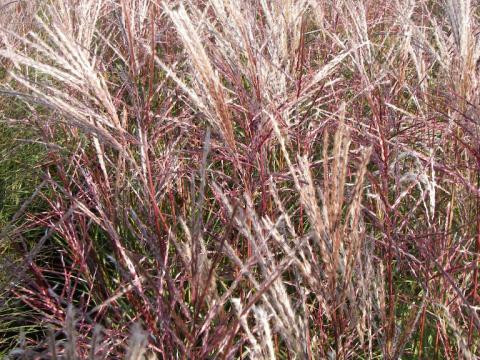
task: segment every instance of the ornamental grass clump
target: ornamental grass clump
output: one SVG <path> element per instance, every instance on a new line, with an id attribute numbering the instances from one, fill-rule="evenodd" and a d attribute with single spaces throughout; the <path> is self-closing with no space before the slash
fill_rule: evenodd
<path id="1" fill-rule="evenodd" d="M 479 351 L 480 154 L 479 149 L 479 15 L 476 1 L 292 0 L 38 0 L 0 3 L 1 122 L 0 165 L 0 194 L 13 193 L 0 202 L 0 283 L 4 285 L 0 297 L 0 354 L 6 358 L 91 359 L 327 359 L 474 358 Z"/>

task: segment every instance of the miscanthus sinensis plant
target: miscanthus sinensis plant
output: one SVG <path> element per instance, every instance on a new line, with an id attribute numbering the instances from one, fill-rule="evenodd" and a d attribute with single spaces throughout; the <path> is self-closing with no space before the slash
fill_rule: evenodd
<path id="1" fill-rule="evenodd" d="M 33 143 L 40 153 L 32 169 L 38 180 L 0 231 L 1 269 L 0 348 L 6 358 L 51 359 L 213 359 L 415 359 L 419 358 L 474 359 L 479 351 L 480 257 L 479 9 L 477 0 L 400 1 L 396 0 L 39 0 L 1 3 L 2 122 L 13 129 L 28 129 L 28 137 L 8 140 Z"/>

